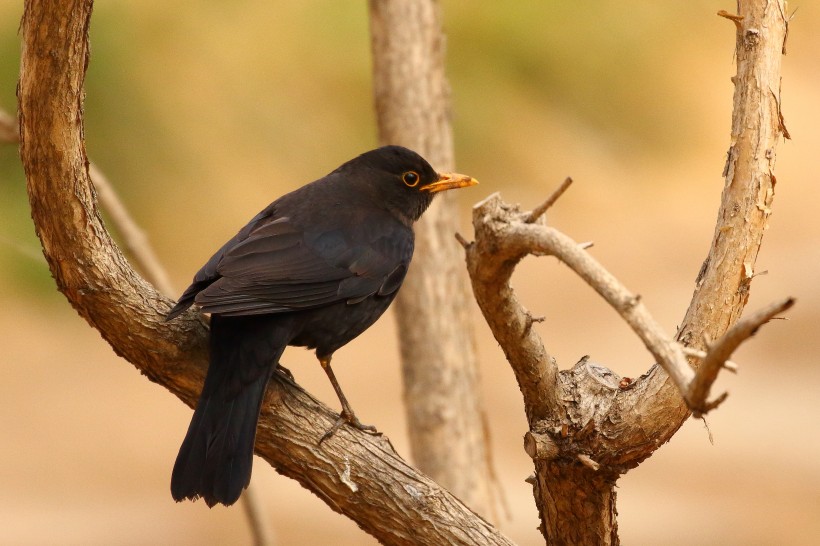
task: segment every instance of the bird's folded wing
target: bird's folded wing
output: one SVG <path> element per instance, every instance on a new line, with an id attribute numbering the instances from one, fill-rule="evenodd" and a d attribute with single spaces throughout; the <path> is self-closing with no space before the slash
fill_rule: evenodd
<path id="1" fill-rule="evenodd" d="M 214 280 L 196 295 L 196 301 L 205 312 L 227 315 L 242 315 L 276 313 L 320 307 L 342 301 L 354 304 L 374 294 L 385 295 L 394 292 L 401 283 L 412 251 L 412 239 L 407 243 L 406 234 L 395 234 L 388 230 L 380 230 L 379 235 L 368 237 L 362 229 L 328 229 L 304 230 L 290 222 L 288 218 L 280 218 L 257 227 L 244 239 L 227 248 L 216 265 Z"/>

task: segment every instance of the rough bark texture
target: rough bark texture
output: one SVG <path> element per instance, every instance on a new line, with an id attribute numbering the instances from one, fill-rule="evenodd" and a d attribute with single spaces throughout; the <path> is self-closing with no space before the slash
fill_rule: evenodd
<path id="1" fill-rule="evenodd" d="M 83 136 L 83 84 L 88 58 L 88 29 L 92 6 L 91 0 L 52 2 L 33 0 L 26 2 L 22 28 L 21 76 L 18 94 L 22 157 L 34 223 L 57 286 L 75 308 L 113 347 L 151 380 L 164 386 L 192 407 L 201 388 L 207 361 L 207 324 L 195 311 L 171 323 L 163 322 L 171 303 L 133 271 L 102 224 L 89 174 Z M 410 466 L 394 452 L 388 440 L 344 428 L 319 448 L 318 439 L 333 423 L 338 415 L 296 387 L 275 381 L 270 386 L 262 412 L 255 451 L 285 475 L 294 478 L 333 508 L 349 517 L 385 544 L 509 544 L 508 540 L 448 492 Z"/>
<path id="2" fill-rule="evenodd" d="M 516 263 L 527 253 L 548 254 L 544 240 L 555 234 L 555 229 L 530 223 L 531 213 L 524 213 L 493 196 L 474 208 L 475 243 L 465 243 L 468 265 L 476 299 L 513 368 L 522 392 L 530 429 L 525 438 L 525 448 L 535 463 L 534 494 L 542 521 L 542 531 L 548 544 L 618 544 L 614 485 L 618 477 L 650 456 L 658 447 L 670 439 L 690 414 L 678 387 L 661 367 L 656 365 L 638 379 L 622 378 L 605 367 L 582 360 L 571 370 L 560 373 L 532 327 L 533 317 L 519 304 L 508 282 Z M 785 9 L 782 0 L 739 1 L 739 17 L 731 17 L 737 28 L 736 55 L 737 61 L 731 143 L 725 170 L 725 185 L 714 236 L 707 258 L 697 280 L 693 298 L 676 338 L 685 345 L 709 351 L 710 342 L 723 336 L 739 319 L 748 298 L 756 258 L 768 218 L 775 187 L 774 167 L 776 144 L 781 134 L 787 137 L 779 106 L 781 52 L 786 28 Z M 606 297 L 605 279 L 592 279 L 573 269 Z M 630 323 L 626 312 L 633 303 L 608 299 Z M 559 256 L 565 236 L 554 240 L 549 253 Z M 694 384 L 691 370 L 677 382 Z M 521 245 L 526 236 L 533 237 L 533 246 Z M 788 300 L 772 308 L 783 309 L 792 303 Z M 721 346 L 730 347 L 733 340 L 722 340 Z"/>
<path id="3" fill-rule="evenodd" d="M 419 467 L 481 514 L 492 515 L 490 471 L 481 403 L 474 334 L 470 316 L 469 286 L 459 248 L 453 237 L 459 226 L 455 195 L 440 195 L 416 227 L 416 250 L 411 269 L 394 306 L 400 331 L 405 397 L 413 459 Z M 452 133 L 449 114 L 449 90 L 444 73 L 444 40 L 437 2 L 432 0 L 374 0 L 370 4 L 375 98 L 380 143 L 404 145 L 421 153 L 440 171 L 452 170 L 454 163 Z"/>

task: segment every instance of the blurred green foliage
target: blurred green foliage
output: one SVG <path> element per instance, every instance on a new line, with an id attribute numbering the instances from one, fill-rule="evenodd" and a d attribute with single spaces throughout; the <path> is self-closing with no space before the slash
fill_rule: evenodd
<path id="1" fill-rule="evenodd" d="M 207 250 L 277 194 L 329 171 L 342 161 L 376 144 L 370 85 L 370 58 L 366 2 L 316 1 L 294 3 L 194 1 L 172 3 L 148 0 L 141 2 L 98 2 L 91 27 L 92 56 L 86 84 L 86 133 L 88 154 L 109 177 L 162 254 L 173 259 L 201 260 Z M 565 146 L 552 126 L 559 123 L 579 128 L 576 135 L 587 135 L 628 162 L 649 153 L 673 159 L 685 152 L 682 144 L 697 139 L 697 118 L 710 91 L 691 74 L 692 59 L 708 56 L 712 43 L 691 29 L 707 24 L 719 25 L 712 3 L 701 0 L 674 3 L 618 2 L 542 2 L 531 0 L 510 4 L 443 1 L 459 162 L 492 179 L 534 163 L 551 164 L 553 157 L 548 150 Z M 30 283 L 39 290 L 49 286 L 43 262 L 24 257 L 39 246 L 33 235 L 16 151 L 7 146 L 0 153 L 0 182 L 2 189 L 0 244 L 0 282 L 7 286 Z M 21 3 L 0 5 L 0 107 L 14 112 L 19 55 L 18 31 Z M 223 211 L 214 215 L 213 194 Z"/>

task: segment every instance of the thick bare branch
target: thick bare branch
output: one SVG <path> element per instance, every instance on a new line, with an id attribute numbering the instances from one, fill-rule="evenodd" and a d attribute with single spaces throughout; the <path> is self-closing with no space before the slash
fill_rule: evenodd
<path id="1" fill-rule="evenodd" d="M 542 521 L 542 531 L 548 542 L 618 544 L 614 484 L 619 475 L 640 463 L 671 437 L 689 415 L 684 396 L 692 403 L 692 385 L 705 400 L 705 389 L 743 335 L 730 332 L 724 340 L 720 338 L 737 322 L 747 301 L 754 265 L 769 215 L 776 181 L 773 173 L 778 136 L 786 134 L 779 105 L 780 68 L 786 25 L 782 0 L 739 1 L 739 15 L 730 17 L 737 29 L 736 50 L 737 63 L 731 145 L 724 174 L 725 185 L 710 252 L 697 279 L 693 299 L 677 337 L 686 350 L 668 338 L 646 312 L 638 297 L 625 290 L 572 240 L 550 228 L 528 222 L 536 213 L 522 213 L 493 196 L 474 210 L 475 244 L 459 239 L 465 248 L 475 295 L 489 325 L 511 363 L 524 396 L 530 430 L 525 444 L 535 463 L 534 494 Z M 639 335 L 663 368 L 655 366 L 639 378 L 620 378 L 608 369 L 583 359 L 571 371 L 558 373 L 537 336 L 531 331 L 532 317 L 518 304 L 508 282 L 516 263 L 532 249 L 534 253 L 558 255 L 615 307 Z M 684 360 L 684 352 L 696 354 L 708 371 L 697 377 Z M 700 413 L 714 407 L 725 397 L 695 406 Z M 760 319 L 752 318 L 747 326 L 760 325 Z M 709 348 L 705 340 L 720 339 Z M 746 324 L 738 330 L 748 332 Z"/>
<path id="2" fill-rule="evenodd" d="M 22 31 L 23 43 L 19 97 L 22 157 L 34 222 L 56 284 L 82 317 L 97 328 L 117 353 L 130 361 L 150 379 L 164 386 L 192 406 L 201 387 L 207 360 L 207 327 L 203 318 L 191 310 L 180 320 L 165 324 L 163 317 L 171 303 L 131 269 L 102 223 L 89 177 L 83 135 L 82 88 L 88 56 L 88 29 L 92 4 L 90 0 L 56 3 L 34 0 L 26 2 Z M 298 480 L 335 510 L 345 514 L 385 544 L 509 544 L 508 540 L 449 493 L 405 463 L 383 439 L 345 429 L 318 448 L 318 439 L 335 421 L 337 415 L 298 388 L 273 381 L 263 406 L 255 451 L 284 474 Z"/>
<path id="3" fill-rule="evenodd" d="M 774 172 L 777 145 L 782 132 L 779 101 L 782 49 L 785 33 L 782 0 L 770 1 L 744 1 L 737 3 L 740 12 L 735 20 L 737 73 L 732 80 L 735 85 L 731 140 L 724 171 L 725 184 L 709 254 L 697 279 L 692 301 L 681 326 L 678 336 L 686 345 L 703 348 L 706 339 L 718 339 L 739 318 L 748 299 L 756 259 L 771 210 L 775 186 Z M 726 302 L 718 306 L 713 302 Z"/>
<path id="4" fill-rule="evenodd" d="M 787 23 L 784 17 L 784 0 L 738 1 L 738 15 L 729 18 L 735 31 L 735 53 L 737 72 L 732 79 L 734 87 L 731 140 L 723 172 L 724 186 L 713 237 L 707 256 L 697 277 L 691 302 L 678 330 L 677 339 L 686 346 L 706 350 L 707 340 L 720 339 L 740 317 L 748 300 L 755 264 L 772 206 L 776 181 L 774 173 L 778 140 L 784 133 L 780 105 L 781 62 Z M 641 413 L 654 413 L 657 405 L 668 408 L 660 422 L 665 425 L 655 433 L 661 442 L 665 442 L 677 431 L 689 414 L 679 397 L 676 387 L 664 375 L 653 374 L 646 388 L 656 396 L 639 401 Z"/>

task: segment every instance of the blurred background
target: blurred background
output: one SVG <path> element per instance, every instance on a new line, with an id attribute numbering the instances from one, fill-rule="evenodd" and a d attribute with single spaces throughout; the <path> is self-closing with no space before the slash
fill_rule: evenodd
<path id="1" fill-rule="evenodd" d="M 591 252 L 643 300 L 670 333 L 682 318 L 714 229 L 731 124 L 734 24 L 715 15 L 719 9 L 734 10 L 734 2 L 697 1 L 652 3 L 626 0 L 593 2 L 470 3 L 443 1 L 458 169 L 479 178 L 481 185 L 461 193 L 463 234 L 469 237 L 469 207 L 493 192 L 531 209 L 570 174 L 576 184 L 551 212 L 549 222 L 577 240 L 596 242 Z M 366 2 L 300 1 L 98 1 L 91 27 L 92 56 L 86 84 L 86 134 L 89 157 L 106 173 L 152 242 L 180 292 L 209 255 L 261 208 L 284 192 L 323 175 L 351 157 L 376 145 Z M 0 544 L 248 544 L 250 537 L 241 507 L 208 509 L 203 502 L 174 504 L 167 487 L 173 462 L 192 411 L 118 357 L 55 290 L 33 230 L 17 149 L 0 147 L 0 423 Z M 758 261 L 749 310 L 788 295 L 798 298 L 788 320 L 771 322 L 735 354 L 741 373 L 719 381 L 732 395 L 708 420 L 714 445 L 701 421 L 689 421 L 669 444 L 618 483 L 619 528 L 624 544 L 817 544 L 820 537 L 819 335 L 820 273 L 817 171 L 820 81 L 820 6 L 806 1 L 793 21 L 783 64 L 782 108 L 792 139 L 779 145 L 773 213 Z M 586 354 L 626 376 L 637 376 L 651 365 L 650 356 L 612 310 L 566 268 L 549 259 L 527 259 L 513 278 L 523 304 L 547 321 L 536 326 L 564 369 Z M 476 308 L 484 399 L 489 410 L 493 454 L 511 514 L 497 524 L 521 545 L 543 544 L 527 477 L 532 465 L 521 446 L 526 423 L 514 378 Z M 388 434 L 399 453 L 408 454 L 394 323 L 390 314 L 335 356 L 336 372 L 359 416 Z M 253 476 L 280 544 L 360 545 L 376 542 L 305 490 L 257 459 Z M 14 113 L 22 1 L 0 3 L 0 108 Z M 336 398 L 310 352 L 291 348 L 282 359 L 305 388 L 335 408 Z"/>

